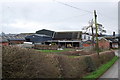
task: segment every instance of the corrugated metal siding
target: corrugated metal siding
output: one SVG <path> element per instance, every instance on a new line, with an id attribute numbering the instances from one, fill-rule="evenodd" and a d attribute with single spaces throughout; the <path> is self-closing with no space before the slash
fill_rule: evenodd
<path id="1" fill-rule="evenodd" d="M 57 40 L 59 40 L 60 38 L 60 40 L 64 39 L 68 40 L 77 39 L 81 39 L 81 32 L 56 32 L 55 35 L 54 39 Z"/>
<path id="2" fill-rule="evenodd" d="M 36 34 L 42 34 L 47 35 L 53 37 L 54 31 L 50 31 L 50 30 L 43 29 L 43 30 L 36 31 Z"/>
<path id="3" fill-rule="evenodd" d="M 43 35 L 45 36 L 41 35 L 33 35 L 25 37 L 26 41 L 29 42 L 34 42 L 34 43 L 47 41 L 48 40 L 52 40 L 52 38 L 48 36 Z"/>

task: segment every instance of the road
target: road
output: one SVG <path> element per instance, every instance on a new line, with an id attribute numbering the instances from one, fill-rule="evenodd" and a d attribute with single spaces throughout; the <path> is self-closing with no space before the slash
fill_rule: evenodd
<path id="1" fill-rule="evenodd" d="M 115 62 L 113 66 L 109 69 L 108 68 L 108 72 L 107 70 L 100 78 L 101 79 L 105 78 L 103 79 L 108 78 L 112 78 L 112 80 L 118 80 L 118 77 L 120 79 L 119 77 L 120 75 L 119 76 L 120 67 L 118 67 L 120 62 L 120 58 L 119 60 Z M 120 57 L 120 50 L 116 50 L 115 53 L 116 55 Z"/>

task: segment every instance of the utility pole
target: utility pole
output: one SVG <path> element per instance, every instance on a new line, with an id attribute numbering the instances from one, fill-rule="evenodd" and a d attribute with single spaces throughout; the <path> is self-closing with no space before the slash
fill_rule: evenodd
<path id="1" fill-rule="evenodd" d="M 93 18 L 91 21 L 91 25 L 92 37 L 92 46 L 94 49 L 94 35 L 93 24 Z"/>
<path id="2" fill-rule="evenodd" d="M 97 17 L 96 10 L 94 10 L 94 15 L 95 21 L 96 33 L 96 48 L 98 56 L 99 56 L 99 50 L 98 37 L 98 28 L 97 21 Z"/>

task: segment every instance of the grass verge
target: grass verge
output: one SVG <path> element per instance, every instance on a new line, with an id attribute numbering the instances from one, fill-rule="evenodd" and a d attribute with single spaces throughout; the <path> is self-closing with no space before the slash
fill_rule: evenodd
<path id="1" fill-rule="evenodd" d="M 47 53 L 58 52 L 70 51 L 74 49 L 65 49 L 63 50 L 36 50 L 38 51 Z"/>
<path id="2" fill-rule="evenodd" d="M 94 80 L 98 78 L 110 68 L 118 59 L 118 57 L 116 55 L 113 59 L 105 64 L 104 64 L 95 71 L 84 77 L 82 78 L 91 78 L 89 79 Z"/>

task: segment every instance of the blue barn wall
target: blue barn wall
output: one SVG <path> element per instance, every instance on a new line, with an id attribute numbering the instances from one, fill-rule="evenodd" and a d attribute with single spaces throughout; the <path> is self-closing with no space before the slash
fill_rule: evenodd
<path id="1" fill-rule="evenodd" d="M 46 41 L 51 40 L 53 39 L 51 37 L 46 35 L 35 34 L 33 35 L 32 35 L 25 37 L 26 41 L 29 42 L 37 43 Z"/>

